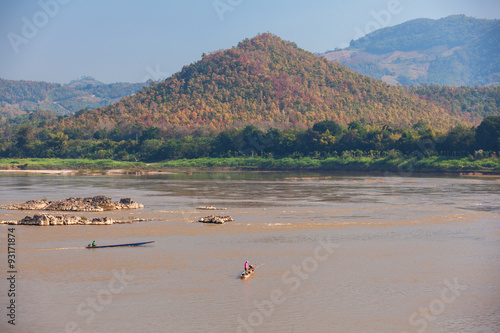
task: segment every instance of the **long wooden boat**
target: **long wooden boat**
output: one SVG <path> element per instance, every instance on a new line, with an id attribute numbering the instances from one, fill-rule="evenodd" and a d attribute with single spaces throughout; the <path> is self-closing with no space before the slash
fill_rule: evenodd
<path id="1" fill-rule="evenodd" d="M 138 246 L 152 243 L 155 241 L 147 241 L 147 242 L 129 243 L 121 244 L 109 245 L 105 245 L 93 246 L 89 244 L 86 248 L 90 249 L 101 248 L 115 247 L 132 246 Z"/>
<path id="2" fill-rule="evenodd" d="M 247 274 L 245 274 L 245 271 L 242 272 L 240 276 L 241 279 L 246 279 L 252 275 L 254 274 L 255 270 L 255 268 L 251 268 L 253 269 L 249 269 Z"/>

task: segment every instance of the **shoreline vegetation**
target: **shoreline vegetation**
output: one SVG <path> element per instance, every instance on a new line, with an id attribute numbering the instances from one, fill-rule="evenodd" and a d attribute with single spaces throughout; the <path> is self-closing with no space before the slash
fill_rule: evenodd
<path id="1" fill-rule="evenodd" d="M 116 161 L 103 159 L 94 160 L 90 159 L 64 159 L 50 158 L 0 159 L 0 173 L 32 173 L 74 175 L 152 174 L 159 173 L 217 172 L 236 171 L 326 171 L 349 172 L 380 172 L 403 176 L 422 173 L 466 175 L 500 175 L 500 157 L 488 157 L 479 159 L 468 157 L 449 157 L 439 156 L 419 157 L 389 156 L 383 157 L 334 157 L 318 159 L 308 157 L 292 158 L 246 157 L 182 159 L 153 163 Z"/>

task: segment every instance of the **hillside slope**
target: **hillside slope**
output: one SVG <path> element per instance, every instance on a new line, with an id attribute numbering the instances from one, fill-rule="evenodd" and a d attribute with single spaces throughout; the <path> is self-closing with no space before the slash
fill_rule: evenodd
<path id="1" fill-rule="evenodd" d="M 351 42 L 347 49 L 330 52 L 323 55 L 330 60 L 339 62 L 358 72 L 384 81 L 393 84 L 418 84 L 422 83 L 455 86 L 469 85 L 474 86 L 496 85 L 500 83 L 500 20 L 477 19 L 460 15 L 453 15 L 439 20 L 423 19 L 412 20 L 398 25 L 377 30 L 357 40 Z"/>
<path id="2" fill-rule="evenodd" d="M 199 61 L 186 67 L 163 82 L 146 87 L 136 94 L 107 107 L 80 113 L 65 120 L 65 126 L 77 128 L 90 132 L 97 130 L 132 132 L 139 127 L 150 126 L 193 129 L 202 126 L 217 130 L 235 126 L 240 127 L 245 124 L 261 124 L 265 126 L 287 127 L 291 126 L 304 127 L 325 119 L 334 120 L 342 124 L 357 120 L 366 123 L 386 124 L 396 126 L 409 127 L 421 120 L 438 128 L 445 128 L 463 122 L 460 113 L 447 113 L 443 109 L 424 100 L 415 94 L 356 73 L 339 64 L 329 61 L 299 48 L 294 44 L 271 34 L 263 34 L 243 41 L 236 47 L 206 55 Z"/>
<path id="3" fill-rule="evenodd" d="M 460 113 L 467 122 L 478 124 L 487 116 L 500 116 L 500 86 L 474 87 L 467 86 L 459 87 L 455 87 L 432 85 L 423 85 L 421 86 L 412 86 L 407 88 L 411 92 L 417 94 L 426 100 L 446 110 L 451 113 Z"/>
<path id="4" fill-rule="evenodd" d="M 60 115 L 71 114 L 81 109 L 87 108 L 92 109 L 105 106 L 117 101 L 121 97 L 133 94 L 143 87 L 146 83 L 119 83 L 105 84 L 96 80 L 92 77 L 83 77 L 64 85 L 45 82 L 17 80 L 10 80 L 0 79 L 0 119 L 26 114 L 37 109 L 48 110 Z"/>

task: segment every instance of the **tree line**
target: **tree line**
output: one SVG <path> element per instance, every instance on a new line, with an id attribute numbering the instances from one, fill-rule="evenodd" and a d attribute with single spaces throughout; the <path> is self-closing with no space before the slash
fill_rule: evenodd
<path id="1" fill-rule="evenodd" d="M 416 151 L 430 155 L 451 156 L 473 156 L 477 157 L 496 156 L 500 151 L 500 116 L 488 116 L 476 127 L 456 126 L 445 132 L 438 132 L 420 120 L 410 128 L 393 128 L 386 125 L 368 125 L 354 121 L 345 126 L 330 120 L 321 121 L 306 129 L 293 128 L 282 130 L 273 127 L 263 130 L 253 125 L 216 132 L 192 132 L 186 135 L 179 136 L 166 131 L 160 127 L 150 126 L 137 133 L 135 138 L 117 140 L 105 132 L 96 131 L 91 139 L 84 139 L 69 132 L 51 132 L 46 129 L 38 132 L 29 124 L 23 124 L 17 127 L 10 140 L 6 140 L 6 135 L 0 142 L 0 157 L 7 158 L 77 158 L 110 159 L 125 161 L 139 161 L 152 162 L 184 158 L 257 156 L 278 158 L 289 157 L 296 158 L 305 157 L 322 158 L 344 156 L 358 156 L 381 157 L 391 154 L 410 155 Z"/>

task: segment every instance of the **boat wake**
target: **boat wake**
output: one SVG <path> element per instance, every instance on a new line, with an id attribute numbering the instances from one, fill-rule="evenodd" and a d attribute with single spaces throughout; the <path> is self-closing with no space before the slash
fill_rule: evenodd
<path id="1" fill-rule="evenodd" d="M 55 248 L 39 249 L 25 250 L 21 252 L 30 252 L 47 251 L 64 250 L 72 250 L 81 249 L 85 249 L 85 247 L 66 247 L 62 248 Z"/>

